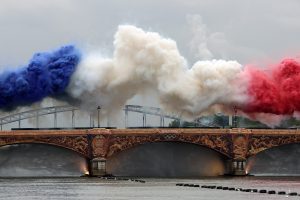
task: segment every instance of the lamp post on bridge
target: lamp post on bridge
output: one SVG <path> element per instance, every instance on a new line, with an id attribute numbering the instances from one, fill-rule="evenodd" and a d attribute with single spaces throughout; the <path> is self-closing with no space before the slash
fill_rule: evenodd
<path id="1" fill-rule="evenodd" d="M 98 128 L 100 128 L 100 111 L 101 107 L 99 106 L 97 107 L 98 115 Z"/>
<path id="2" fill-rule="evenodd" d="M 237 108 L 238 107 L 234 106 L 234 110 L 233 123 L 233 128 L 237 128 L 238 125 L 237 122 L 238 124 L 237 119 Z"/>

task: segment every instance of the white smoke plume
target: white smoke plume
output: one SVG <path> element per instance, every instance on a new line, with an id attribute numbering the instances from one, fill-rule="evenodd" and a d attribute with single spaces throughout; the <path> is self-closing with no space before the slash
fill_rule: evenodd
<path id="1" fill-rule="evenodd" d="M 157 91 L 161 106 L 165 111 L 175 113 L 183 117 L 190 118 L 194 118 L 208 112 L 226 112 L 223 108 L 231 105 L 242 104 L 246 103 L 246 99 L 250 99 L 246 96 L 246 81 L 237 88 L 234 83 L 235 80 L 242 80 L 236 76 L 240 76 L 243 67 L 236 61 L 213 60 L 211 61 L 199 61 L 189 68 L 185 59 L 180 54 L 176 42 L 168 38 L 164 38 L 157 33 L 151 32 L 146 32 L 141 29 L 134 26 L 127 25 L 119 26 L 114 39 L 114 45 L 115 49 L 112 58 L 106 58 L 101 55 L 94 53 L 87 54 L 82 60 L 74 74 L 68 87 L 68 92 L 72 97 L 81 101 L 84 108 L 92 110 L 97 106 L 101 106 L 101 114 L 107 114 L 120 109 L 126 104 L 127 100 L 138 94 L 145 92 L 149 89 Z M 245 88 L 240 87 L 245 84 Z"/>
<path id="2" fill-rule="evenodd" d="M 202 60 L 218 59 L 228 59 L 230 52 L 235 52 L 231 54 L 237 54 L 239 50 L 229 42 L 224 32 L 214 31 L 210 30 L 210 28 L 205 24 L 203 19 L 201 15 L 195 14 L 188 14 L 186 17 L 187 25 L 188 25 L 187 29 L 189 33 L 190 31 L 189 38 L 188 46 L 190 51 L 194 58 Z"/>
<path id="3" fill-rule="evenodd" d="M 212 59 L 214 56 L 212 52 L 209 48 L 209 39 L 210 35 L 208 34 L 208 30 L 207 26 L 203 22 L 202 17 L 199 15 L 187 15 L 186 18 L 188 24 L 190 28 L 192 35 L 191 39 L 189 43 L 191 50 L 195 55 L 196 58 L 201 59 Z"/>

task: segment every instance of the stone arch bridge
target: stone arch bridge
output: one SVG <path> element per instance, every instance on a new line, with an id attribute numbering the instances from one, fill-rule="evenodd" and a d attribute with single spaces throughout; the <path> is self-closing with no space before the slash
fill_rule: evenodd
<path id="1" fill-rule="evenodd" d="M 277 146 L 300 142 L 300 130 L 292 129 L 252 129 L 234 128 L 230 129 L 192 128 L 182 128 L 178 129 L 166 128 L 140 129 L 95 129 L 73 129 L 57 130 L 53 129 L 43 130 L 22 130 L 0 131 L 0 146 L 22 143 L 43 143 L 58 146 L 72 150 L 80 154 L 90 161 L 90 174 L 96 176 L 101 175 L 105 175 L 106 171 L 106 159 L 114 155 L 119 152 L 147 143 L 156 142 L 181 142 L 199 145 L 212 149 L 218 152 L 228 158 L 229 163 L 228 167 L 232 175 L 245 175 L 245 165 L 248 158 L 264 150 Z"/>

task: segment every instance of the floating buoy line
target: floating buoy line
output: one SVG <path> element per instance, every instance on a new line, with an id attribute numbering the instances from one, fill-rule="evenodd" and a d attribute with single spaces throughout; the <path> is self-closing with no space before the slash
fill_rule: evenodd
<path id="1" fill-rule="evenodd" d="M 203 189 L 212 189 L 228 191 L 246 192 L 253 193 L 257 193 L 275 195 L 275 194 L 279 195 L 294 196 L 300 196 L 300 192 L 299 194 L 296 192 L 291 192 L 279 191 L 262 189 L 258 189 L 240 188 L 223 186 L 209 185 L 190 184 L 184 183 L 177 183 L 176 186 L 191 187 L 195 187 Z"/>

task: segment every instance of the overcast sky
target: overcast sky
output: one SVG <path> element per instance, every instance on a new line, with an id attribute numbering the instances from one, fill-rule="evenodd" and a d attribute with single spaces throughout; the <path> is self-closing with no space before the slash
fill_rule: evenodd
<path id="1" fill-rule="evenodd" d="M 1 0 L 0 5 L 0 68 L 15 66 L 26 64 L 34 52 L 51 50 L 66 44 L 75 44 L 84 49 L 95 48 L 99 49 L 105 54 L 111 55 L 113 50 L 112 44 L 114 34 L 119 24 L 132 24 L 147 30 L 155 31 L 176 41 L 180 51 L 186 58 L 191 66 L 197 59 L 229 59 L 236 60 L 242 64 L 252 63 L 261 64 L 268 62 L 276 62 L 285 57 L 300 57 L 300 0 L 254 0 L 250 1 L 232 0 L 190 0 L 186 1 L 180 0 L 111 0 L 107 1 L 95 0 Z"/>
<path id="2" fill-rule="evenodd" d="M 179 49 L 191 64 L 198 59 L 213 58 L 235 59 L 243 64 L 255 62 L 259 63 L 267 60 L 277 60 L 288 55 L 294 57 L 298 56 L 300 52 L 300 0 L 255 0 L 251 1 L 231 0 L 191 0 L 187 1 L 177 0 L 153 0 L 149 1 L 133 0 L 112 0 L 108 1 L 94 0 L 1 0 L 0 7 L 0 66 L 21 65 L 29 60 L 33 52 L 49 50 L 68 43 L 76 44 L 83 48 L 100 48 L 105 54 L 111 54 L 112 50 L 113 35 L 119 24 L 132 24 L 147 30 L 156 31 L 177 41 Z"/>

